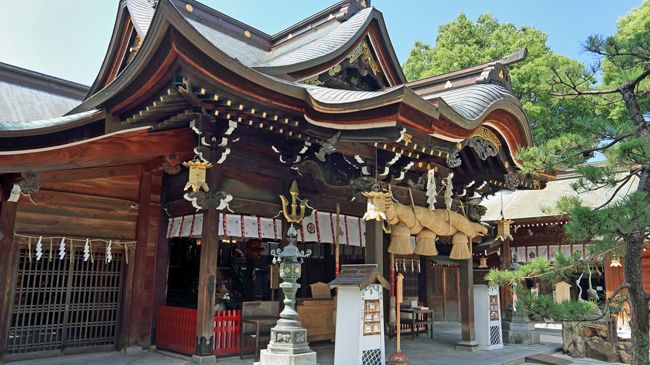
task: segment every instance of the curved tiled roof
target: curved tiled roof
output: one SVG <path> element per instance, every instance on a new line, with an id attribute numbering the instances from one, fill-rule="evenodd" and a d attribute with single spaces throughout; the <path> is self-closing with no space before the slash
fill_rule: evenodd
<path id="1" fill-rule="evenodd" d="M 304 85 L 307 90 L 309 95 L 320 102 L 332 104 L 340 104 L 371 99 L 385 94 L 403 86 L 388 88 L 382 91 L 358 91 L 346 90 Z"/>
<path id="2" fill-rule="evenodd" d="M 280 66 L 296 64 L 318 58 L 333 52 L 346 45 L 361 31 L 365 28 L 374 11 L 374 8 L 367 8 L 360 11 L 344 22 L 335 22 L 320 29 L 313 31 L 310 35 L 306 35 L 294 41 L 294 45 L 287 44 L 272 53 L 269 59 L 257 66 Z"/>
<path id="3" fill-rule="evenodd" d="M 244 42 L 216 29 L 194 20 L 186 17 L 187 22 L 191 25 L 204 37 L 211 43 L 232 58 L 237 60 L 244 65 L 248 67 L 253 67 L 258 64 L 267 57 L 267 52 L 246 42 Z"/>
<path id="4" fill-rule="evenodd" d="M 343 47 L 348 46 L 365 27 L 370 20 L 375 9 L 367 8 L 360 11 L 344 22 L 333 21 L 298 36 L 293 39 L 284 41 L 281 45 L 270 51 L 265 50 L 238 39 L 206 23 L 195 20 L 186 12 L 180 12 L 192 26 L 216 47 L 231 57 L 250 67 L 270 68 L 292 65 L 316 59 L 335 52 Z"/>
<path id="5" fill-rule="evenodd" d="M 519 190 L 513 191 L 503 190 L 501 194 L 493 195 L 483 200 L 481 204 L 487 208 L 487 213 L 481 218 L 485 221 L 496 221 L 500 219 L 502 213 L 508 219 L 522 219 L 540 217 L 561 216 L 565 213 L 557 209 L 557 204 L 562 197 L 578 197 L 584 206 L 595 208 L 611 200 L 606 206 L 610 206 L 624 198 L 627 194 L 636 190 L 639 183 L 638 177 L 634 176 L 628 181 L 613 187 L 605 187 L 595 190 L 583 192 L 576 192 L 572 186 L 582 176 L 574 175 L 572 176 L 560 176 L 557 180 L 548 182 L 544 190 Z M 622 178 L 626 174 L 621 174 L 617 177 Z"/>
<path id="6" fill-rule="evenodd" d="M 135 28 L 139 35 L 143 38 L 147 33 L 153 17 L 155 10 L 149 0 L 126 0 L 126 5 L 127 7 Z"/>
<path id="7" fill-rule="evenodd" d="M 44 74 L 0 62 L 0 130 L 20 129 L 34 128 L 32 121 L 58 117 L 68 112 L 79 104 L 87 91 L 86 86 Z"/>
<path id="8" fill-rule="evenodd" d="M 101 111 L 97 109 L 91 110 L 79 113 L 63 116 L 48 119 L 19 121 L 0 121 L 0 133 L 10 131 L 31 131 L 45 128 L 49 128 L 59 126 L 68 126 L 72 123 L 86 119 L 95 115 L 100 115 Z"/>
<path id="9" fill-rule="evenodd" d="M 426 100 L 442 99 L 446 103 L 463 118 L 470 120 L 474 120 L 481 119 L 483 115 L 487 111 L 496 103 L 508 100 L 518 105 L 520 104 L 518 99 L 509 91 L 503 86 L 491 84 L 477 84 L 457 89 L 438 93 L 426 96 Z"/>

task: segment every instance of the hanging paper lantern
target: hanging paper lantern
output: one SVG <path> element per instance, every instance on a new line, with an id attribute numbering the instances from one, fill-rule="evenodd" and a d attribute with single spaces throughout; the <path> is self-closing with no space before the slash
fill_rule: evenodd
<path id="1" fill-rule="evenodd" d="M 501 219 L 501 220 L 497 222 L 497 233 L 496 240 L 504 241 L 509 240 L 513 240 L 513 238 L 510 232 L 510 226 L 513 222 L 512 220 L 508 220 L 504 218 Z"/>
<path id="2" fill-rule="evenodd" d="M 614 257 L 612 257 L 610 265 L 610 267 L 622 267 L 622 265 L 620 261 L 620 257 L 618 256 Z"/>
<path id="3" fill-rule="evenodd" d="M 183 162 L 183 165 L 189 168 L 189 172 L 188 181 L 184 188 L 184 192 L 191 188 L 193 192 L 197 192 L 202 189 L 206 192 L 210 190 L 206 182 L 206 170 L 214 165 L 210 164 L 212 163 L 201 161 L 197 159 L 191 161 Z"/>
<path id="4" fill-rule="evenodd" d="M 385 198 L 384 193 L 380 192 L 372 191 L 362 193 L 367 199 L 367 210 L 362 219 L 368 221 L 373 220 L 379 221 L 386 220 L 385 211 Z"/>
<path id="5" fill-rule="evenodd" d="M 487 261 L 487 257 L 481 257 L 480 260 L 479 268 L 483 269 L 488 268 Z"/>

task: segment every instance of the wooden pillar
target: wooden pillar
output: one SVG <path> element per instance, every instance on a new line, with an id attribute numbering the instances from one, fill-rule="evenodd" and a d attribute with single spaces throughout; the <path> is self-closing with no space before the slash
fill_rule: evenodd
<path id="1" fill-rule="evenodd" d="M 17 207 L 17 203 L 7 201 L 14 183 L 15 177 L 11 175 L 0 176 L 0 363 L 4 363 L 4 355 L 6 350 L 8 334 L 11 323 L 11 313 L 14 295 L 14 291 L 16 280 L 19 251 L 18 245 L 13 243 L 15 222 Z"/>
<path id="2" fill-rule="evenodd" d="M 151 192 L 152 172 L 143 170 L 140 177 L 138 215 L 136 225 L 136 246 L 134 260 L 130 263 L 133 265 L 132 276 L 129 280 L 131 288 L 129 293 L 130 297 L 130 304 L 128 320 L 125 324 L 127 331 L 126 347 L 137 346 L 148 347 L 150 344 L 150 336 L 147 336 L 151 329 L 151 319 L 144 315 L 144 306 L 149 304 L 146 300 L 148 296 L 145 293 L 145 282 L 148 276 L 152 274 L 146 271 L 155 269 L 153 267 L 147 268 L 147 252 L 149 237 L 149 231 L 151 200 Z"/>
<path id="3" fill-rule="evenodd" d="M 501 306 L 502 318 L 508 308 L 512 303 L 512 290 L 510 286 L 506 285 L 500 287 L 500 292 Z M 506 240 L 502 242 L 501 252 L 501 256 L 499 258 L 501 268 L 507 268 L 511 265 L 512 257 L 510 247 L 510 240 Z"/>
<path id="4" fill-rule="evenodd" d="M 365 259 L 365 264 L 377 264 L 379 273 L 384 273 L 383 266 L 384 259 L 383 252 L 384 231 L 383 233 L 382 223 L 375 220 L 365 221 L 366 227 L 366 236 Z"/>
<path id="5" fill-rule="evenodd" d="M 154 279 L 153 300 L 153 327 L 157 329 L 157 318 L 158 306 L 166 304 L 166 300 L 168 279 L 169 257 L 169 243 L 166 234 L 169 222 L 168 223 L 169 218 L 163 213 L 160 217 L 158 241 L 156 248 L 156 255 Z"/>
<path id="6" fill-rule="evenodd" d="M 460 300 L 462 327 L 461 334 L 461 339 L 456 348 L 459 350 L 475 351 L 479 349 L 475 338 L 474 303 L 473 292 L 473 259 L 463 260 L 460 263 Z"/>
<path id="7" fill-rule="evenodd" d="M 169 242 L 166 235 L 169 222 L 169 216 L 162 210 L 162 206 L 167 203 L 166 186 L 169 180 L 169 175 L 164 174 L 162 177 L 161 188 L 161 213 L 160 215 L 158 241 L 156 247 L 156 256 L 155 267 L 153 301 L 153 328 L 157 329 L 157 318 L 158 306 L 166 304 L 168 278 L 169 260 Z"/>
<path id="8" fill-rule="evenodd" d="M 215 208 L 211 209 L 203 210 L 203 215 L 202 242 L 201 246 L 198 291 L 197 319 L 196 324 L 196 343 L 195 356 L 201 358 L 214 358 L 213 352 L 214 344 L 214 313 L 217 271 L 218 247 L 219 243 L 218 236 L 219 213 Z M 211 190 L 218 190 L 219 182 L 219 168 L 213 167 L 207 171 L 207 183 Z M 216 161 L 216 158 L 212 158 L 211 161 Z"/>

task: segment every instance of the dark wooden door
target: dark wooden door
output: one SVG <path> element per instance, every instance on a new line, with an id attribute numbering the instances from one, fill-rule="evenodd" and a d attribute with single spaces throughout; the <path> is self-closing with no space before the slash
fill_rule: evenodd
<path id="1" fill-rule="evenodd" d="M 49 250 L 43 252 L 43 257 L 38 261 L 33 253 L 30 260 L 28 250 L 22 249 L 20 255 L 10 328 L 7 344 L 7 360 L 44 356 L 101 348 L 115 348 L 121 299 L 123 276 L 122 263 L 123 253 L 113 251 L 111 263 L 106 263 L 104 252 L 93 252 L 93 260 L 84 261 L 82 251 L 76 251 L 72 262 L 67 254 L 63 260 L 59 259 L 56 249 L 51 259 Z"/>
<path id="2" fill-rule="evenodd" d="M 460 320 L 459 301 L 459 268 L 455 266 L 434 265 L 436 266 L 427 265 L 427 292 L 428 306 L 434 310 L 434 317 L 436 320 L 449 321 L 456 321 Z"/>

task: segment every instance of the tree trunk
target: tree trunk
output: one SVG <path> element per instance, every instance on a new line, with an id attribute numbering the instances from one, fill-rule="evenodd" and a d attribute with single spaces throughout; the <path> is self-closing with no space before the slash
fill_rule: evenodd
<path id="1" fill-rule="evenodd" d="M 634 352 L 632 365 L 646 365 L 650 364 L 649 355 L 649 326 L 648 301 L 643 287 L 642 264 L 643 247 L 645 239 L 645 231 L 628 236 L 626 246 L 624 276 L 626 281 L 630 286 L 628 290 L 628 301 L 630 308 L 631 320 L 630 320 L 632 348 Z M 636 127 L 635 137 L 650 139 L 650 132 L 645 121 L 634 92 L 635 85 L 624 85 L 620 90 L 631 120 Z M 641 166 L 638 190 L 647 193 L 646 197 L 650 202 L 650 167 L 647 163 Z"/>
<path id="2" fill-rule="evenodd" d="M 635 349 L 633 364 L 635 365 L 648 364 L 648 353 L 649 349 L 648 338 L 649 329 L 648 322 L 649 318 L 648 313 L 648 306 L 643 287 L 642 270 L 642 258 L 644 237 L 641 235 L 635 235 L 628 238 L 626 247 L 624 271 L 625 281 L 630 285 L 628 289 L 628 301 L 630 309 L 631 319 L 630 324 L 631 330 L 632 348 Z"/>

